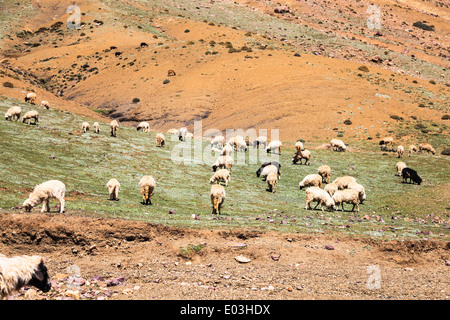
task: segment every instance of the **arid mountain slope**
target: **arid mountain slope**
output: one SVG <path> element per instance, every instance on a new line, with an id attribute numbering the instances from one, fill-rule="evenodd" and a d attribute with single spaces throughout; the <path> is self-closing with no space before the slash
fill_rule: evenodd
<path id="1" fill-rule="evenodd" d="M 345 1 L 333 2 L 321 1 L 309 2 L 287 1 L 290 13 L 273 13 L 277 3 L 245 0 L 236 2 L 218 1 L 211 2 L 171 2 L 163 4 L 155 1 L 80 2 L 82 27 L 79 31 L 65 27 L 69 2 L 33 1 L 29 6 L 34 13 L 26 21 L 24 31 L 18 31 L 15 18 L 9 21 L 10 33 L 2 39 L 2 52 L 5 57 L 1 66 L 3 73 L 26 83 L 12 94 L 23 94 L 28 88 L 65 99 L 72 109 L 73 101 L 89 114 L 93 111 L 131 125 L 147 119 L 154 130 L 166 130 L 172 127 L 187 126 L 191 131 L 195 120 L 202 120 L 203 129 L 279 129 L 281 140 L 294 141 L 298 138 L 324 140 L 339 136 L 349 139 L 375 139 L 380 136 L 397 132 L 401 121 L 408 127 L 421 122 L 435 123 L 438 135 L 447 132 L 445 121 L 440 118 L 448 111 L 448 19 L 448 8 L 444 6 L 432 8 L 417 1 L 408 4 L 389 1 L 375 1 L 382 13 L 382 28 L 379 35 L 365 26 L 369 3 Z M 402 132 L 399 137 L 427 140 L 423 132 Z M 411 25 L 420 20 L 434 26 L 434 31 L 426 31 Z M 10 89 L 2 88 L 0 94 L 11 95 Z M 175 70 L 176 76 L 168 76 L 168 70 Z M 368 71 L 358 69 L 363 65 L 368 66 Z"/>

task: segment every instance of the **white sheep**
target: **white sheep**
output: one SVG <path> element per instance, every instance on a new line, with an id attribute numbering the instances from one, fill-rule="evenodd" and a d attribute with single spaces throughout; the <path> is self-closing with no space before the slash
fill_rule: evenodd
<path id="1" fill-rule="evenodd" d="M 85 121 L 85 122 L 82 123 L 82 132 L 85 133 L 88 131 L 89 131 L 90 127 L 90 124 L 89 123 Z"/>
<path id="2" fill-rule="evenodd" d="M 232 166 L 234 163 L 234 159 L 230 156 L 219 156 L 212 166 L 212 168 L 214 172 L 219 168 L 225 168 L 231 171 Z"/>
<path id="3" fill-rule="evenodd" d="M 325 191 L 331 196 L 333 196 L 336 191 L 338 191 L 338 187 L 337 187 L 336 183 L 332 182 L 334 183 L 328 183 L 324 188 Z"/>
<path id="4" fill-rule="evenodd" d="M 211 144 L 211 148 L 223 148 L 225 139 L 225 137 L 221 136 L 215 136 L 212 140 L 211 138 L 210 146 Z"/>
<path id="5" fill-rule="evenodd" d="M 311 153 L 310 151 L 306 149 L 304 150 L 298 149 L 295 154 L 293 160 L 292 158 L 292 163 L 296 164 L 299 160 L 301 165 L 302 163 L 302 159 L 305 159 L 305 165 L 310 165 Z"/>
<path id="6" fill-rule="evenodd" d="M 397 148 L 397 152 L 396 150 L 397 156 L 398 158 L 402 158 L 404 153 L 404 147 L 401 145 L 400 144 Z"/>
<path id="7" fill-rule="evenodd" d="M 45 109 L 49 109 L 50 107 L 50 105 L 48 101 L 44 100 L 42 100 L 41 103 L 41 107 Z"/>
<path id="8" fill-rule="evenodd" d="M 333 151 L 346 151 L 346 147 L 343 141 L 338 139 L 332 139 L 330 142 L 331 147 Z"/>
<path id="9" fill-rule="evenodd" d="M 238 139 L 235 141 L 235 145 L 236 151 L 240 152 L 244 152 L 247 151 L 247 146 L 246 141 L 242 138 L 243 139 Z"/>
<path id="10" fill-rule="evenodd" d="M 417 152 L 418 150 L 417 146 L 413 145 L 410 145 L 408 151 L 410 157 L 412 153 L 413 154 Z"/>
<path id="11" fill-rule="evenodd" d="M 358 193 L 359 201 L 361 204 L 365 201 L 366 197 L 365 188 L 360 184 L 356 182 L 351 182 L 348 186 L 347 188 L 350 189 L 356 190 Z"/>
<path id="12" fill-rule="evenodd" d="M 227 144 L 223 147 L 223 148 L 221 152 L 222 155 L 225 156 L 231 156 L 234 150 L 233 151 L 233 147 Z"/>
<path id="13" fill-rule="evenodd" d="M 242 140 L 243 141 L 245 142 L 244 138 L 242 136 L 238 135 L 237 135 L 233 137 L 232 137 L 228 140 L 226 144 L 234 148 L 235 150 L 237 147 L 238 142 Z"/>
<path id="14" fill-rule="evenodd" d="M 96 133 L 100 133 L 100 126 L 98 122 L 94 122 L 93 126 L 95 134 Z"/>
<path id="15" fill-rule="evenodd" d="M 13 120 L 18 121 L 20 117 L 22 111 L 21 107 L 17 106 L 12 106 L 14 107 L 10 107 L 5 114 L 5 119 L 8 120 Z"/>
<path id="16" fill-rule="evenodd" d="M 334 209 L 335 203 L 332 197 L 324 190 L 318 187 L 310 187 L 306 189 L 305 194 L 305 210 L 311 209 L 311 205 L 310 207 L 311 202 L 317 202 L 316 206 L 313 208 L 316 209 L 318 205 L 321 205 L 321 210 L 324 211 L 324 206 L 328 208 L 330 210 Z"/>
<path id="17" fill-rule="evenodd" d="M 348 176 L 342 176 L 344 177 L 339 177 L 334 180 L 333 183 L 337 184 L 338 190 L 342 190 L 348 187 L 349 184 L 353 182 L 356 182 L 356 180 L 354 177 Z"/>
<path id="18" fill-rule="evenodd" d="M 31 92 L 27 93 L 27 94 L 25 98 L 25 102 L 27 102 L 33 104 L 33 105 L 36 104 L 36 98 L 37 100 L 36 93 L 32 92 Z"/>
<path id="19" fill-rule="evenodd" d="M 282 142 L 277 140 L 274 140 L 273 142 L 272 140 L 266 148 L 267 153 L 273 153 L 278 152 L 276 153 L 281 154 L 282 146 Z"/>
<path id="20" fill-rule="evenodd" d="M 406 168 L 406 163 L 402 161 L 398 162 L 397 161 L 396 167 L 396 171 L 397 171 L 395 175 L 398 176 L 402 176 L 402 172 L 403 168 Z"/>
<path id="21" fill-rule="evenodd" d="M 137 127 L 137 131 L 142 130 L 143 132 L 148 133 L 150 130 L 150 124 L 147 122 L 141 122 Z"/>
<path id="22" fill-rule="evenodd" d="M 294 146 L 297 152 L 299 150 L 304 150 L 304 147 L 302 142 L 301 141 L 297 141 Z"/>
<path id="23" fill-rule="evenodd" d="M 253 147 L 257 148 L 258 147 L 262 149 L 266 148 L 267 144 L 267 137 L 265 136 L 258 136 L 252 143 Z"/>
<path id="24" fill-rule="evenodd" d="M 299 188 L 300 190 L 304 188 L 311 187 L 317 187 L 321 188 L 322 186 L 322 176 L 318 174 L 310 174 L 306 176 L 305 176 L 303 180 L 299 183 Z"/>
<path id="25" fill-rule="evenodd" d="M 23 256 L 8 257 L 4 255 L 0 254 L 0 301 L 6 298 L 14 292 L 19 290 L 22 286 L 33 286 L 44 292 L 48 292 L 51 288 L 51 283 L 47 271 L 44 259 L 40 256 L 36 255 L 30 256 L 23 255 Z"/>
<path id="26" fill-rule="evenodd" d="M 164 147 L 165 143 L 165 137 L 162 133 L 158 133 L 156 136 L 156 146 L 159 147 Z"/>
<path id="27" fill-rule="evenodd" d="M 265 180 L 267 180 L 267 177 L 272 173 L 278 174 L 277 175 L 277 177 L 279 177 L 278 172 L 278 167 L 272 164 L 268 164 L 270 165 L 265 166 L 262 170 L 260 174 L 264 179 Z"/>
<path id="28" fill-rule="evenodd" d="M 186 139 L 186 134 L 188 133 L 188 129 L 185 127 L 181 127 L 183 128 L 180 128 L 178 133 L 179 135 L 179 140 L 181 141 L 185 141 Z"/>
<path id="29" fill-rule="evenodd" d="M 212 214 L 221 214 L 221 208 L 223 204 L 226 197 L 226 194 L 225 189 L 222 185 L 218 184 L 214 184 L 211 186 L 210 197 L 213 209 L 212 210 Z"/>
<path id="30" fill-rule="evenodd" d="M 119 125 L 117 120 L 112 120 L 110 124 L 110 130 L 111 136 L 116 137 L 117 135 L 117 131 L 118 125 Z"/>
<path id="31" fill-rule="evenodd" d="M 423 143 L 419 144 L 419 150 L 420 152 L 427 151 L 427 153 L 431 153 L 430 152 L 434 155 L 436 152 L 434 148 L 428 143 Z"/>
<path id="32" fill-rule="evenodd" d="M 114 178 L 113 178 L 109 180 L 106 185 L 109 193 L 109 199 L 118 201 L 119 199 L 120 184 L 118 180 Z"/>
<path id="33" fill-rule="evenodd" d="M 382 139 L 379 143 L 380 147 L 381 145 L 381 150 L 387 150 L 387 146 L 391 146 L 392 148 L 394 139 L 391 137 L 386 137 Z"/>
<path id="34" fill-rule="evenodd" d="M 273 172 L 267 176 L 266 181 L 268 185 L 269 191 L 273 193 L 275 192 L 275 187 L 279 179 L 278 174 Z"/>
<path id="35" fill-rule="evenodd" d="M 143 204 L 148 205 L 148 204 L 152 205 L 151 198 L 151 197 L 154 193 L 154 191 L 156 187 L 156 183 L 154 179 L 151 175 L 147 175 L 142 177 L 139 183 L 140 191 L 141 189 L 141 194 L 143 197 Z"/>
<path id="36" fill-rule="evenodd" d="M 352 210 L 351 211 L 353 212 L 356 206 L 358 213 L 359 211 L 359 192 L 353 189 L 345 189 L 343 190 L 339 190 L 334 193 L 333 197 L 332 197 L 337 207 L 338 207 L 340 203 L 342 207 L 342 211 L 344 211 L 344 203 L 348 203 L 353 204 Z"/>
<path id="37" fill-rule="evenodd" d="M 33 110 L 32 110 L 25 113 L 22 119 L 22 123 L 26 123 L 31 124 L 31 119 L 35 120 L 34 121 L 35 126 L 38 122 L 39 115 L 37 111 Z"/>
<path id="38" fill-rule="evenodd" d="M 330 183 L 331 168 L 327 165 L 323 165 L 318 168 L 318 174 L 321 175 L 323 183 L 324 182 Z"/>
<path id="39" fill-rule="evenodd" d="M 26 212 L 30 212 L 32 208 L 43 202 L 43 206 L 41 212 L 47 211 L 48 212 L 50 211 L 49 200 L 55 198 L 60 202 L 60 206 L 59 213 L 63 213 L 65 205 L 65 198 L 64 200 L 66 190 L 65 185 L 63 182 L 56 180 L 50 180 L 36 186 L 33 191 L 25 201 L 24 200 L 23 207 L 25 208 Z"/>
<path id="40" fill-rule="evenodd" d="M 222 181 L 224 181 L 226 186 L 228 186 L 228 184 L 231 179 L 230 173 L 229 170 L 225 169 L 219 169 L 214 173 L 210 179 L 210 183 L 212 184 L 217 182 L 219 183 Z"/>
<path id="41" fill-rule="evenodd" d="M 174 128 L 172 128 L 168 130 L 167 133 L 172 135 L 177 136 L 179 135 L 179 133 L 178 129 Z"/>

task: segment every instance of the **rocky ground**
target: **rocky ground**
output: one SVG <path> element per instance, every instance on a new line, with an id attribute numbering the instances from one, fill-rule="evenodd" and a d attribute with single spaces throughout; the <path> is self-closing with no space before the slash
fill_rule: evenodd
<path id="1" fill-rule="evenodd" d="M 40 254 L 46 257 L 52 284 L 51 292 L 43 293 L 33 288 L 24 288 L 9 299 L 104 300 L 254 300 L 343 299 L 348 300 L 397 299 L 419 299 L 442 300 L 449 299 L 449 273 L 450 269 L 449 243 L 445 241 L 387 241 L 327 234 L 285 234 L 239 230 L 205 230 L 172 228 L 142 222 L 94 218 L 54 214 L 0 214 L 0 222 L 3 226 L 0 251 L 7 255 L 28 254 Z"/>

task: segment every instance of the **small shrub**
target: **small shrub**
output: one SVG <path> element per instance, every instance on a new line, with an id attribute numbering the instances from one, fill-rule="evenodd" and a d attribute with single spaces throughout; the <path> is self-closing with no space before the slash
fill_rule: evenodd
<path id="1" fill-rule="evenodd" d="M 398 121 L 403 120 L 403 118 L 396 115 L 390 115 L 390 118 Z"/>
<path id="2" fill-rule="evenodd" d="M 349 119 L 348 119 L 344 121 L 344 124 L 349 125 L 353 124 L 351 123 L 353 122 Z"/>
<path id="3" fill-rule="evenodd" d="M 435 29 L 434 25 L 428 25 L 420 21 L 418 21 L 414 23 L 413 22 L 413 26 L 419 28 L 423 30 L 430 31 L 435 31 Z"/>
<path id="4" fill-rule="evenodd" d="M 429 83 L 434 85 L 437 83 L 433 80 L 430 80 Z"/>
<path id="5" fill-rule="evenodd" d="M 442 155 L 446 155 L 449 156 L 450 154 L 450 148 L 445 148 L 441 153 Z"/>
<path id="6" fill-rule="evenodd" d="M 141 102 L 140 101 L 140 99 L 138 98 L 133 98 L 132 102 L 135 103 Z"/>
<path id="7" fill-rule="evenodd" d="M 230 48 L 228 52 L 229 53 L 234 53 L 238 51 L 234 48 Z"/>
<path id="8" fill-rule="evenodd" d="M 450 119 L 450 115 L 449 114 L 445 114 L 444 117 L 443 115 L 441 119 L 444 120 L 449 120 Z"/>
<path id="9" fill-rule="evenodd" d="M 427 127 L 423 124 L 419 123 L 414 126 L 415 129 L 420 129 L 418 130 L 423 129 Z"/>
<path id="10" fill-rule="evenodd" d="M 418 106 L 418 107 L 423 108 L 425 108 L 427 106 L 422 103 L 421 102 Z"/>
<path id="11" fill-rule="evenodd" d="M 188 244 L 186 247 L 180 246 L 180 254 L 181 256 L 186 258 L 190 258 L 194 255 L 198 253 L 204 246 L 201 244 L 196 245 L 192 244 Z"/>
<path id="12" fill-rule="evenodd" d="M 3 86 L 9 88 L 14 88 L 14 85 L 10 82 L 7 81 L 3 83 Z"/>
<path id="13" fill-rule="evenodd" d="M 191 30 L 188 29 L 184 30 L 184 33 L 189 33 L 190 31 Z"/>
<path id="14" fill-rule="evenodd" d="M 194 43 L 194 41 L 189 41 L 188 40 L 187 45 L 193 45 Z"/>
<path id="15" fill-rule="evenodd" d="M 165 79 L 163 82 L 163 84 L 167 84 L 171 82 L 170 81 L 169 79 Z"/>
<path id="16" fill-rule="evenodd" d="M 369 70 L 367 66 L 361 66 L 357 69 L 364 72 L 369 72 Z"/>

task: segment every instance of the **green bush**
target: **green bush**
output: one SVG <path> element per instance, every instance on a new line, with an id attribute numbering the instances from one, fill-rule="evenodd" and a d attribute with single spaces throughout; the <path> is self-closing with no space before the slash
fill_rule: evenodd
<path id="1" fill-rule="evenodd" d="M 141 102 L 140 101 L 140 99 L 138 98 L 133 98 L 132 102 L 135 103 Z"/>

